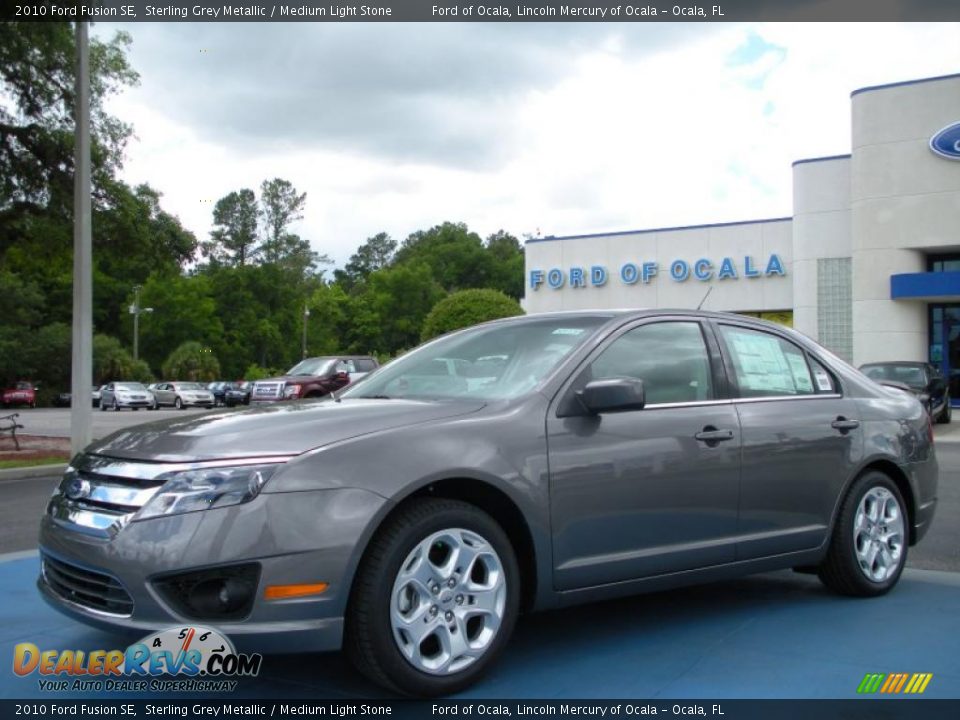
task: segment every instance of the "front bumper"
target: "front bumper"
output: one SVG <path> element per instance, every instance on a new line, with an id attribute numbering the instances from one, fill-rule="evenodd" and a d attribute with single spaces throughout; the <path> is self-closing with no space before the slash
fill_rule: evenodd
<path id="1" fill-rule="evenodd" d="M 154 406 L 154 401 L 149 399 L 138 399 L 134 400 L 130 399 L 124 399 L 116 398 L 115 403 L 120 408 L 149 408 Z"/>
<path id="2" fill-rule="evenodd" d="M 177 624 L 194 622 L 215 626 L 231 638 L 240 649 L 252 652 L 296 652 L 337 650 L 341 645 L 344 615 L 359 544 L 369 523 L 386 500 L 363 490 L 341 489 L 285 493 L 263 493 L 251 502 L 235 506 L 128 523 L 110 538 L 96 537 L 64 527 L 47 514 L 41 523 L 40 555 L 115 578 L 133 600 L 130 614 L 114 614 L 75 602 L 59 593 L 42 575 L 37 581 L 42 597 L 56 609 L 79 621 L 123 634 L 143 634 Z M 163 596 L 153 581 L 170 573 L 194 571 L 251 562 L 259 564 L 260 574 L 252 608 L 245 619 L 229 621 L 181 615 Z M 330 584 L 324 594 L 300 599 L 265 601 L 264 590 L 267 586 L 318 582 Z"/>

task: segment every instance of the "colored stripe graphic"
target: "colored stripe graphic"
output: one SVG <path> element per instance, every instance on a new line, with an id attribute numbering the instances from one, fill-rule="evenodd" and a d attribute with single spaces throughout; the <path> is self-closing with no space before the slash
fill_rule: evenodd
<path id="1" fill-rule="evenodd" d="M 867 673 L 857 688 L 857 694 L 872 694 L 878 692 L 884 694 L 923 694 L 933 677 L 933 673 L 894 673 L 890 674 L 878 673 Z"/>
<path id="2" fill-rule="evenodd" d="M 857 690 L 858 693 L 867 694 L 876 692 L 879 688 L 881 683 L 886 676 L 885 674 L 871 673 L 867 673 Z"/>

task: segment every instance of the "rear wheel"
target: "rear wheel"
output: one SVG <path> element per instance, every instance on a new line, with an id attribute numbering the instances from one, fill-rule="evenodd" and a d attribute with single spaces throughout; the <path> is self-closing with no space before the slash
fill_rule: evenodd
<path id="1" fill-rule="evenodd" d="M 834 530 L 827 556 L 819 569 L 819 576 L 826 586 L 839 593 L 855 596 L 876 596 L 887 593 L 898 581 L 906 562 L 908 547 L 908 518 L 905 510 L 906 506 L 897 486 L 886 474 L 871 470 L 856 480 L 844 500 Z"/>
<path id="2" fill-rule="evenodd" d="M 375 536 L 357 575 L 346 620 L 345 650 L 356 666 L 375 682 L 406 694 L 432 696 L 456 692 L 474 683 L 502 651 L 514 627 L 519 605 L 519 573 L 514 551 L 504 531 L 491 517 L 474 506 L 455 500 L 422 498 L 401 509 Z"/>

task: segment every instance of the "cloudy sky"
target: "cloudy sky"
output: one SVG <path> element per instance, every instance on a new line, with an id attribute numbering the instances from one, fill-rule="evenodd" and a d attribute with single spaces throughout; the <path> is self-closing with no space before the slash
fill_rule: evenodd
<path id="1" fill-rule="evenodd" d="M 275 177 L 287 178 L 308 195 L 305 217 L 296 230 L 340 264 L 370 235 L 384 230 L 398 239 L 446 220 L 463 221 L 484 236 L 502 228 L 515 234 L 569 234 L 740 220 L 791 215 L 791 163 L 797 159 L 850 152 L 850 92 L 861 87 L 960 71 L 960 24 L 510 24 L 165 24 L 124 25 L 132 35 L 131 62 L 141 75 L 141 84 L 111 101 L 111 111 L 135 127 L 124 173 L 130 183 L 148 182 L 164 194 L 163 205 L 203 240 L 209 231 L 213 203 L 228 192 Z M 104 36 L 116 29 L 103 23 L 94 30 Z"/>

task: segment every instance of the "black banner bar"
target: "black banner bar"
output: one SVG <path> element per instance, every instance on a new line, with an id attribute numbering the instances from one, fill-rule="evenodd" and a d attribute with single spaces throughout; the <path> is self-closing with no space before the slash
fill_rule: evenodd
<path id="1" fill-rule="evenodd" d="M 504 718 L 534 720 L 619 720 L 653 718 L 732 720 L 806 720 L 812 716 L 820 720 L 839 718 L 846 720 L 954 720 L 960 716 L 960 700 L 888 699 L 822 700 L 555 700 L 465 700 L 461 701 L 297 700 L 192 700 L 160 698 L 156 700 L 0 700 L 0 719 L 18 718 L 99 717 L 172 719 L 202 717 L 221 719 L 226 718 L 389 718 L 393 720 L 422 720 L 440 718 L 500 720 Z"/>
<path id="2" fill-rule="evenodd" d="M 953 0 L 736 0 L 681 0 L 624 2 L 620 0 L 498 0 L 490 2 L 463 0 L 293 0 L 288 2 L 201 0 L 36 0 L 7 0 L 0 4 L 0 19 L 30 21 L 83 20 L 121 22 L 571 22 L 730 22 L 757 21 L 820 21 L 843 22 L 878 21 L 960 21 L 960 2 Z"/>

